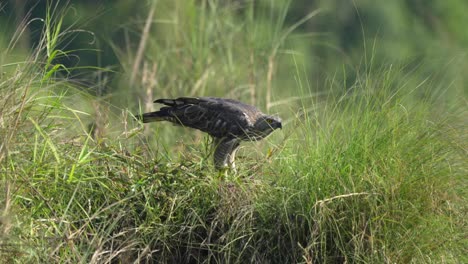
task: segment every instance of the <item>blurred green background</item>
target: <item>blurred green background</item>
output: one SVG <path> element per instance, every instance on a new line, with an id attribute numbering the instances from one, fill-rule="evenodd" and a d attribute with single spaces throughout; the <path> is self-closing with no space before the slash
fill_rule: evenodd
<path id="1" fill-rule="evenodd" d="M 72 30 L 58 48 L 62 50 L 72 50 L 73 56 L 62 57 L 57 61 L 75 70 L 69 75 L 87 85 L 90 92 L 101 94 L 113 93 L 116 102 L 128 100 L 128 85 L 135 87 L 143 86 L 136 79 L 142 80 L 143 65 L 138 65 L 137 73 L 131 73 L 144 32 L 144 26 L 151 10 L 154 10 L 140 64 L 145 62 L 158 68 L 158 89 L 162 95 L 178 96 L 193 88 L 196 81 L 205 80 L 210 92 L 220 96 L 249 85 L 256 85 L 256 96 L 261 102 L 265 97 L 266 76 L 270 55 L 275 57 L 272 101 L 286 95 L 282 90 L 288 89 L 296 83 L 293 72 L 301 71 L 309 79 L 314 90 L 320 90 L 324 80 L 339 78 L 352 85 L 357 72 L 377 70 L 395 63 L 403 68 L 402 75 L 417 69 L 419 78 L 423 79 L 429 76 L 447 77 L 455 82 L 466 83 L 466 75 L 461 73 L 467 70 L 466 53 L 468 42 L 468 31 L 464 28 L 468 21 L 468 2 L 463 0 L 434 1 L 430 0 L 404 0 L 382 1 L 360 0 L 328 0 L 322 1 L 306 0 L 284 1 L 261 0 L 257 1 L 240 0 L 139 1 L 103 1 L 78 0 L 74 1 L 50 1 L 56 12 L 67 6 L 62 28 Z M 10 0 L 0 3 L 0 46 L 7 47 L 14 36 L 21 32 L 14 46 L 16 51 L 26 53 L 34 48 L 40 38 L 43 22 L 34 18 L 45 18 L 47 1 Z M 224 75 L 225 80 L 214 82 L 212 75 Z M 99 66 L 103 71 L 80 67 Z M 226 38 L 227 42 L 219 43 L 219 36 Z M 126 85 L 121 83 L 128 78 L 133 80 Z M 194 93 L 207 93 L 203 88 Z M 308 18 L 313 11 L 318 13 Z M 175 55 L 178 59 L 170 61 Z"/>

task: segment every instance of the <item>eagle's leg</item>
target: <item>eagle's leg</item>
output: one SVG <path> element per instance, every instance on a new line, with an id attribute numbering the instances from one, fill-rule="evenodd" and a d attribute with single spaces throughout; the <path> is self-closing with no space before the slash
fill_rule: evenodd
<path id="1" fill-rule="evenodd" d="M 230 170 L 234 172 L 234 174 L 237 174 L 237 171 L 235 165 L 235 156 L 239 147 L 239 145 L 238 144 L 236 148 L 232 150 L 231 155 L 230 153 L 229 158 L 228 165 Z"/>
<path id="2" fill-rule="evenodd" d="M 235 154 L 240 144 L 240 140 L 236 138 L 220 138 L 222 139 L 215 138 L 214 143 L 214 162 L 216 169 L 220 170 L 225 172 L 225 174 L 230 170 L 236 172 L 235 167 Z"/>

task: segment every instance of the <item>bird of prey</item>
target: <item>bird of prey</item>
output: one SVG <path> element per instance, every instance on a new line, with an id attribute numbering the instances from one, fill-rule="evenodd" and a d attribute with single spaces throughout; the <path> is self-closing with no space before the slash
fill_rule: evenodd
<path id="1" fill-rule="evenodd" d="M 166 105 L 157 111 L 135 116 L 144 123 L 159 121 L 168 121 L 175 124 L 200 130 L 209 134 L 214 138 L 214 165 L 219 170 L 227 168 L 235 169 L 234 157 L 241 141 L 256 141 L 266 137 L 276 129 L 282 127 L 282 120 L 278 117 L 264 114 L 255 107 L 236 100 L 220 98 L 208 97 L 193 98 L 189 97 L 182 97 L 175 99 L 158 99 L 153 102 Z"/>

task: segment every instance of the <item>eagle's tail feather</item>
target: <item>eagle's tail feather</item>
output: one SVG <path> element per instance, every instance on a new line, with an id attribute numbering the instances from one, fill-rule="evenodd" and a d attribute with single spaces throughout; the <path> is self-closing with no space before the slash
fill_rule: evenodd
<path id="1" fill-rule="evenodd" d="M 141 115 L 135 115 L 136 119 L 141 121 L 144 123 L 154 122 L 159 121 L 163 121 L 167 120 L 169 116 L 168 115 L 167 111 L 154 111 L 156 112 L 145 113 Z"/>

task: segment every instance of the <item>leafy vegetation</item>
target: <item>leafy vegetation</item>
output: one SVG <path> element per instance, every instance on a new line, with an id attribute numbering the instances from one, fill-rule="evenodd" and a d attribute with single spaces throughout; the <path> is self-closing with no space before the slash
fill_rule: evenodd
<path id="1" fill-rule="evenodd" d="M 160 1 L 141 8 L 146 17 L 134 26 L 123 25 L 125 35 L 133 29 L 142 34 L 130 34 L 125 46 L 109 39 L 108 44 L 119 59 L 120 67 L 69 65 L 69 59 L 75 57 L 79 49 L 66 49 L 64 45 L 91 32 L 67 27 L 70 12 L 49 4 L 38 44 L 30 54 L 14 47 L 19 36 L 6 43 L 0 58 L 0 173 L 1 177 L 0 260 L 6 263 L 127 263 L 135 261 L 145 263 L 246 263 L 362 263 L 466 263 L 466 141 L 466 90 L 464 86 L 466 62 L 453 59 L 459 50 L 447 50 L 441 54 L 418 53 L 419 58 L 410 58 L 416 50 L 406 49 L 404 61 L 386 53 L 395 44 L 384 38 L 362 36 L 362 50 L 350 45 L 344 60 L 331 49 L 324 49 L 317 39 L 334 46 L 333 41 L 300 33 L 327 21 L 319 16 L 330 15 L 330 5 L 303 14 L 296 9 L 300 3 L 267 1 L 241 3 L 237 1 Z M 238 173 L 221 176 L 212 168 L 208 138 L 201 133 L 163 124 L 144 126 L 133 120 L 132 113 L 151 110 L 154 98 L 179 95 L 209 95 L 237 98 L 257 105 L 269 112 L 279 112 L 285 121 L 284 129 L 261 142 L 244 144 L 239 154 Z M 363 14 L 393 9 L 385 5 L 374 10 L 365 2 L 354 7 L 361 15 L 361 28 L 370 25 Z M 327 52 L 317 55 L 309 47 Z M 89 88 L 90 78 L 97 81 Z M 316 70 L 325 61 L 323 71 Z M 340 1 L 327 1 L 332 6 Z M 428 43 L 428 53 L 434 50 Z"/>

